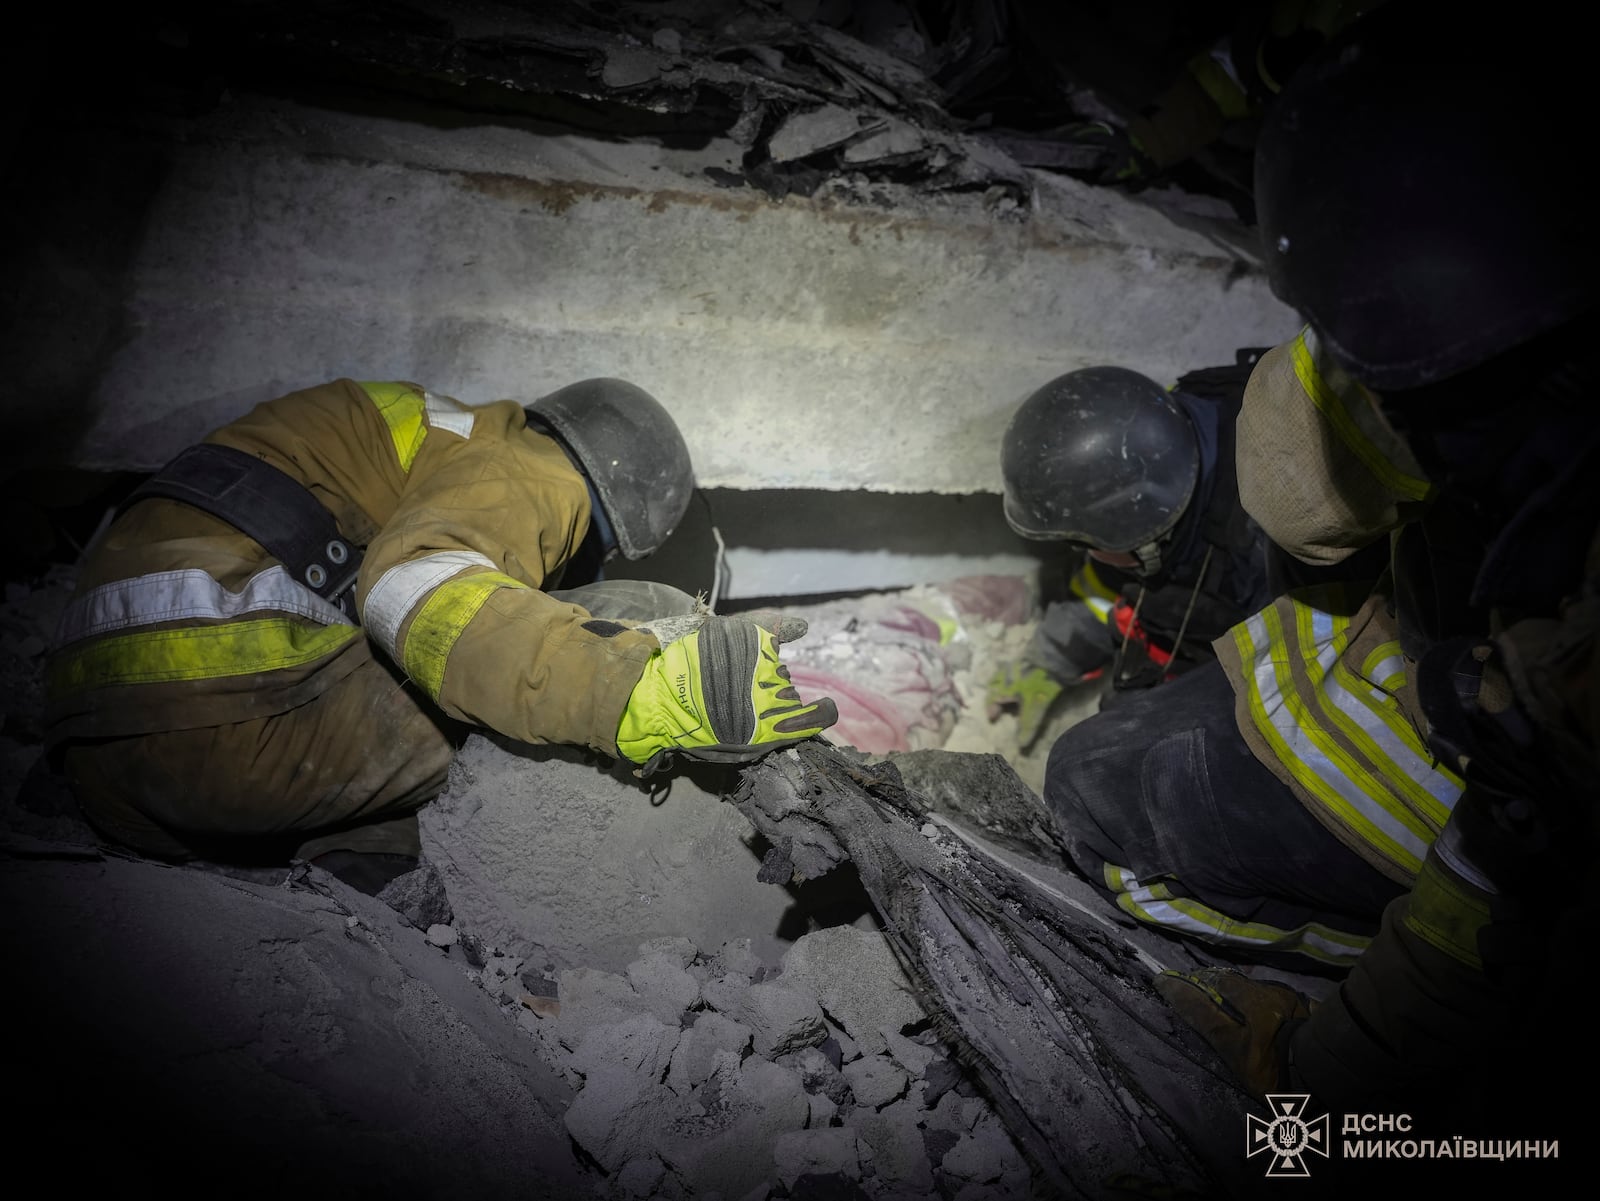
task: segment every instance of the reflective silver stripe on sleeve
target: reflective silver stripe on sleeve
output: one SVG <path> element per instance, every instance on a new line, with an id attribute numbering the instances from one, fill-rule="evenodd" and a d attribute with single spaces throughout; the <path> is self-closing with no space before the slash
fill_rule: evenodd
<path id="1" fill-rule="evenodd" d="M 294 579 L 283 565 L 276 565 L 251 577 L 239 592 L 231 592 L 202 569 L 184 569 L 150 574 L 99 586 L 71 603 L 61 619 L 57 635 L 58 646 L 127 628 L 178 620 L 201 619 L 228 620 L 249 612 L 270 611 L 290 613 L 327 625 L 351 625 L 349 619 L 337 608 Z"/>
<path id="2" fill-rule="evenodd" d="M 482 567 L 499 572 L 496 563 L 478 552 L 453 551 L 438 553 L 398 564 L 388 569 L 371 589 L 363 607 L 364 624 L 371 635 L 392 657 L 398 659 L 398 633 L 405 620 L 433 589 L 467 568 Z"/>
<path id="3" fill-rule="evenodd" d="M 469 408 L 453 398 L 424 391 L 424 406 L 430 426 L 435 429 L 447 430 L 463 438 L 470 438 L 475 422 L 475 415 Z"/>
<path id="4" fill-rule="evenodd" d="M 1495 884 L 1467 857 L 1458 822 L 1448 822 L 1433 845 L 1440 860 L 1461 879 L 1486 894 L 1497 895 L 1499 891 Z"/>
<path id="5" fill-rule="evenodd" d="M 1273 647 L 1260 613 L 1245 622 L 1255 657 L 1245 668 L 1252 671 L 1257 693 L 1267 717 L 1290 756 L 1317 778 L 1330 793 L 1338 796 L 1350 810 L 1421 864 L 1428 845 L 1346 774 L 1318 747 L 1308 731 L 1301 729 L 1291 706 L 1279 688 L 1272 656 Z"/>

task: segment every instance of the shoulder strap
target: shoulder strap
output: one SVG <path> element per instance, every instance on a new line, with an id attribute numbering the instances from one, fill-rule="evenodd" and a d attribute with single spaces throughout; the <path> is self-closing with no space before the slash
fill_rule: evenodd
<path id="1" fill-rule="evenodd" d="M 119 505 L 118 515 L 142 500 L 156 497 L 179 501 L 218 517 L 260 544 L 270 554 L 282 562 L 297 580 L 353 617 L 354 585 L 363 554 L 340 534 L 334 516 L 298 481 L 254 455 L 224 446 L 205 443 L 187 448 Z"/>

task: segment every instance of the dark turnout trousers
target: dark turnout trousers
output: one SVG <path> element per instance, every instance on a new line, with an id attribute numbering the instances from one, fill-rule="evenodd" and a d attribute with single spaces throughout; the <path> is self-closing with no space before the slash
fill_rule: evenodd
<path id="1" fill-rule="evenodd" d="M 1250 751 L 1236 726 L 1233 690 L 1220 664 L 1211 663 L 1090 717 L 1065 733 L 1050 751 L 1044 797 L 1076 865 L 1136 918 L 1249 957 L 1272 961 L 1282 953 L 1297 953 L 1337 969 L 1351 964 L 1375 934 L 1384 905 L 1408 889 L 1378 872 L 1334 837 Z"/>

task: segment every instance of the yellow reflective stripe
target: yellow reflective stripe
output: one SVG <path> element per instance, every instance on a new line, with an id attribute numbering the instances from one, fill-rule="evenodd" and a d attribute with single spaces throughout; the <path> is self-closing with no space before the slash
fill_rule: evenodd
<path id="1" fill-rule="evenodd" d="M 1402 471 L 1387 459 L 1359 427 L 1349 413 L 1342 398 L 1325 381 L 1318 369 L 1306 340 L 1306 334 L 1303 330 L 1292 343 L 1292 356 L 1296 374 L 1303 388 L 1343 442 L 1381 483 L 1395 495 L 1418 501 L 1427 499 L 1432 493 L 1431 484 Z"/>
<path id="2" fill-rule="evenodd" d="M 393 382 L 360 381 L 360 385 L 367 393 L 388 426 L 401 468 L 408 473 L 428 433 L 424 417 L 426 400 L 425 394 L 403 383 Z"/>
<path id="3" fill-rule="evenodd" d="M 1269 607 L 1232 630 L 1247 678 L 1247 701 L 1254 725 L 1296 782 L 1381 854 L 1411 875 L 1415 875 L 1432 834 L 1419 832 L 1415 817 L 1395 815 L 1374 798 L 1381 793 L 1381 783 L 1311 721 L 1305 704 L 1295 693 L 1281 623 L 1275 609 Z M 1251 627 L 1259 625 L 1259 634 L 1253 635 Z"/>
<path id="4" fill-rule="evenodd" d="M 1070 592 L 1082 601 L 1096 619 L 1105 624 L 1120 594 L 1109 587 L 1097 576 L 1091 560 L 1086 560 L 1069 582 Z"/>
<path id="5" fill-rule="evenodd" d="M 1228 68 L 1211 53 L 1207 52 L 1194 56 L 1187 65 L 1192 76 L 1212 101 L 1225 119 L 1238 120 L 1250 116 L 1254 111 L 1248 96 Z"/>
<path id="6" fill-rule="evenodd" d="M 403 664 L 409 676 L 422 686 L 431 699 L 438 701 L 449 655 L 461 633 L 494 591 L 503 588 L 528 589 L 527 585 L 504 574 L 491 571 L 442 583 L 421 607 L 407 632 L 403 649 Z"/>
<path id="7" fill-rule="evenodd" d="M 1257 951 L 1297 952 L 1322 963 L 1346 967 L 1366 949 L 1372 939 L 1311 921 L 1291 929 L 1235 919 L 1190 897 L 1175 896 L 1166 884 L 1143 885 L 1130 871 L 1107 863 L 1103 873 L 1119 907 L 1138 920 L 1182 932 L 1215 943 L 1248 948 Z"/>
<path id="8" fill-rule="evenodd" d="M 1362 666 L 1362 675 L 1390 695 L 1397 692 L 1405 683 L 1405 668 L 1399 642 L 1392 640 L 1381 644 L 1369 653 Z"/>
<path id="9" fill-rule="evenodd" d="M 1312 609 L 1291 600 L 1295 610 L 1299 646 L 1320 708 L 1329 721 L 1350 740 L 1387 783 L 1427 816 L 1429 824 L 1419 827 L 1410 821 L 1411 809 L 1385 804 L 1381 793 L 1372 798 L 1431 842 L 1446 819 L 1460 789 L 1442 781 L 1438 784 L 1448 803 L 1421 782 L 1433 769 L 1432 758 L 1404 716 L 1372 701 L 1367 683 L 1356 678 L 1338 659 L 1345 646 L 1347 629 L 1343 626 L 1319 649 L 1313 629 L 1318 615 Z M 1362 718 L 1339 703 L 1342 697 L 1359 707 L 1359 713 L 1380 722 L 1390 736 L 1386 741 L 1381 730 L 1362 725 Z"/>
<path id="10" fill-rule="evenodd" d="M 1403 924 L 1414 933 L 1449 956 L 1475 970 L 1482 970 L 1482 961 L 1478 951 L 1478 934 L 1491 920 L 1490 903 L 1487 897 L 1456 878 L 1432 857 L 1425 862 L 1405 903 Z"/>
<path id="11" fill-rule="evenodd" d="M 280 616 L 213 626 L 138 632 L 99 640 L 60 655 L 51 666 L 50 689 L 54 695 L 120 685 L 199 680 L 237 676 L 299 666 L 326 656 L 361 633 L 356 627 L 345 625 L 312 626 Z"/>

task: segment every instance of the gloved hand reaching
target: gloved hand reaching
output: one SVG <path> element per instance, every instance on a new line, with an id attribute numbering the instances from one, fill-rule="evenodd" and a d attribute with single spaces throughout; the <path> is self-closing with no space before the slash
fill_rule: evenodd
<path id="1" fill-rule="evenodd" d="M 746 619 L 735 617 L 708 617 L 693 631 L 668 641 L 649 661 L 624 710 L 616 740 L 621 755 L 644 766 L 639 775 L 650 775 L 671 753 L 716 763 L 745 762 L 775 749 L 813 737 L 838 721 L 837 707 L 831 697 L 804 704 L 780 661 L 775 634 Z"/>
<path id="2" fill-rule="evenodd" d="M 986 695 L 988 720 L 995 721 L 1004 711 L 1017 710 L 1018 716 L 1019 749 L 1026 751 L 1038 737 L 1049 709 L 1063 689 L 1063 684 L 1040 667 L 1031 667 L 1021 663 L 1010 663 L 1001 667 L 989 682 Z"/>

